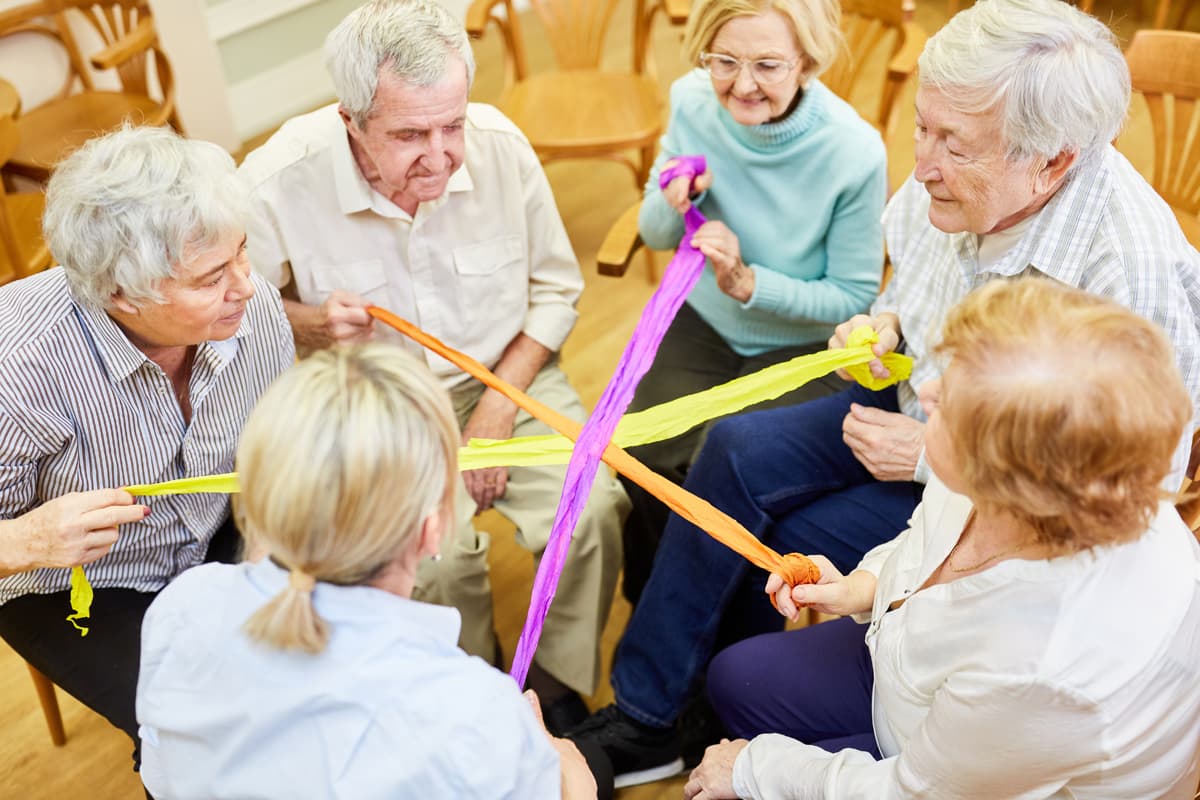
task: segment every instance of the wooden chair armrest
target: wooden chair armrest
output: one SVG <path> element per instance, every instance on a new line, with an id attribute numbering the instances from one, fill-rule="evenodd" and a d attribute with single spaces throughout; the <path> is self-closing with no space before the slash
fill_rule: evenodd
<path id="1" fill-rule="evenodd" d="M 599 249 L 597 256 L 597 267 L 600 274 L 619 278 L 625 274 L 634 255 L 642 243 L 638 227 L 638 219 L 641 205 L 640 200 L 627 209 L 610 228 Z"/>
<path id="2" fill-rule="evenodd" d="M 473 0 L 466 12 L 465 19 L 465 28 L 470 38 L 479 39 L 483 37 L 492 11 L 497 5 L 503 4 L 504 0 Z"/>
<path id="3" fill-rule="evenodd" d="M 662 4 L 667 17 L 673 25 L 681 25 L 686 24 L 691 8 L 691 0 L 662 0 Z"/>
<path id="4" fill-rule="evenodd" d="M 920 26 L 912 22 L 905 22 L 902 26 L 904 38 L 903 46 L 893 57 L 889 63 L 888 68 L 889 78 L 906 79 L 916 72 L 918 59 L 926 44 L 928 36 Z"/>
<path id="5" fill-rule="evenodd" d="M 107 47 L 91 56 L 90 63 L 96 70 L 105 70 L 117 67 L 133 57 L 150 49 L 155 45 L 157 37 L 152 18 L 143 15 L 136 27 Z"/>

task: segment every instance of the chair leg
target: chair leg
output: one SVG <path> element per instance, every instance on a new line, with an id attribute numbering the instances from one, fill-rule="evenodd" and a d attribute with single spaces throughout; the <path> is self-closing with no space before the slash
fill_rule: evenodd
<path id="1" fill-rule="evenodd" d="M 27 662 L 27 666 L 36 689 L 52 742 L 56 746 L 64 746 L 66 739 L 64 727 L 54 685 L 52 681 L 32 665 Z"/>
<path id="2" fill-rule="evenodd" d="M 643 247 L 644 257 L 646 262 L 647 272 L 647 277 L 649 284 L 656 287 L 659 282 L 659 278 L 656 259 L 653 251 L 648 247 Z"/>

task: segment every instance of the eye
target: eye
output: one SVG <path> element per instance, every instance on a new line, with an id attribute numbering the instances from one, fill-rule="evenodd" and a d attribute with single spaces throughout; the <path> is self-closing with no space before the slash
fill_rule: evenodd
<path id="1" fill-rule="evenodd" d="M 769 77 L 773 77 L 783 73 L 787 70 L 788 66 L 787 62 L 771 59 L 760 60 L 755 62 L 755 69 L 761 75 Z"/>
<path id="2" fill-rule="evenodd" d="M 456 123 L 451 125 L 444 127 L 443 131 L 447 134 L 455 134 L 463 129 L 463 123 Z"/>
<path id="3" fill-rule="evenodd" d="M 220 283 L 224 276 L 226 270 L 220 270 L 212 280 L 202 285 L 205 287 L 211 287 L 215 286 Z"/>
<path id="4" fill-rule="evenodd" d="M 915 138 L 919 140 L 924 138 L 927 133 L 927 128 L 923 125 L 918 122 L 915 126 L 915 130 L 914 134 Z"/>

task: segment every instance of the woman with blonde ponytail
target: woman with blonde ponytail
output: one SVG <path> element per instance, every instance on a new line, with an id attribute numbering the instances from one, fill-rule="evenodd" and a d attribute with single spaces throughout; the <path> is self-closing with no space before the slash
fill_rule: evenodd
<path id="1" fill-rule="evenodd" d="M 438 556 L 443 534 L 451 527 L 459 433 L 448 399 L 429 369 L 396 347 L 378 344 L 320 352 L 284 373 L 262 397 L 245 426 L 236 456 L 241 482 L 240 519 L 248 550 L 259 558 L 237 565 L 206 565 L 181 575 L 154 603 L 145 617 L 137 709 L 143 746 L 142 776 L 148 790 L 158 798 L 191 797 L 594 798 L 598 790 L 586 763 L 574 745 L 548 736 L 538 717 L 536 698 L 524 699 L 511 679 L 456 648 L 460 619 L 456 610 L 411 601 L 419 562 Z"/>

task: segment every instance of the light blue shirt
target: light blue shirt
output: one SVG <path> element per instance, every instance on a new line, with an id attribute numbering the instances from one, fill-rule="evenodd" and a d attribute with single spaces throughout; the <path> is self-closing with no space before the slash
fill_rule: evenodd
<path id="1" fill-rule="evenodd" d="M 683 218 L 666 203 L 658 186 L 658 174 L 668 159 L 681 155 L 704 154 L 713 176 L 713 186 L 696 204 L 709 219 L 723 221 L 738 238 L 743 261 L 755 274 L 755 289 L 744 304 L 722 292 L 709 263 L 686 301 L 740 356 L 752 356 L 780 348 L 827 342 L 836 325 L 867 309 L 879 289 L 883 257 L 882 214 L 887 193 L 886 152 L 879 134 L 848 105 L 817 80 L 810 81 L 798 106 L 782 121 L 753 126 L 739 125 L 719 103 L 707 74 L 697 69 L 672 84 L 670 122 L 645 190 L 638 226 L 645 244 L 656 249 L 675 249 L 684 233 Z"/>
<path id="2" fill-rule="evenodd" d="M 279 651 L 252 641 L 241 631 L 247 618 L 286 586 L 287 574 L 269 561 L 236 565 L 206 564 L 189 570 L 167 586 L 151 606 L 144 619 L 137 712 L 142 742 L 142 779 L 158 800 L 173 798 L 477 798 L 523 800 L 561 797 L 559 758 L 512 679 L 456 647 L 460 621 L 457 610 L 407 600 L 375 588 L 318 584 L 313 595 L 316 611 L 331 626 L 330 642 L 320 655 Z"/>

